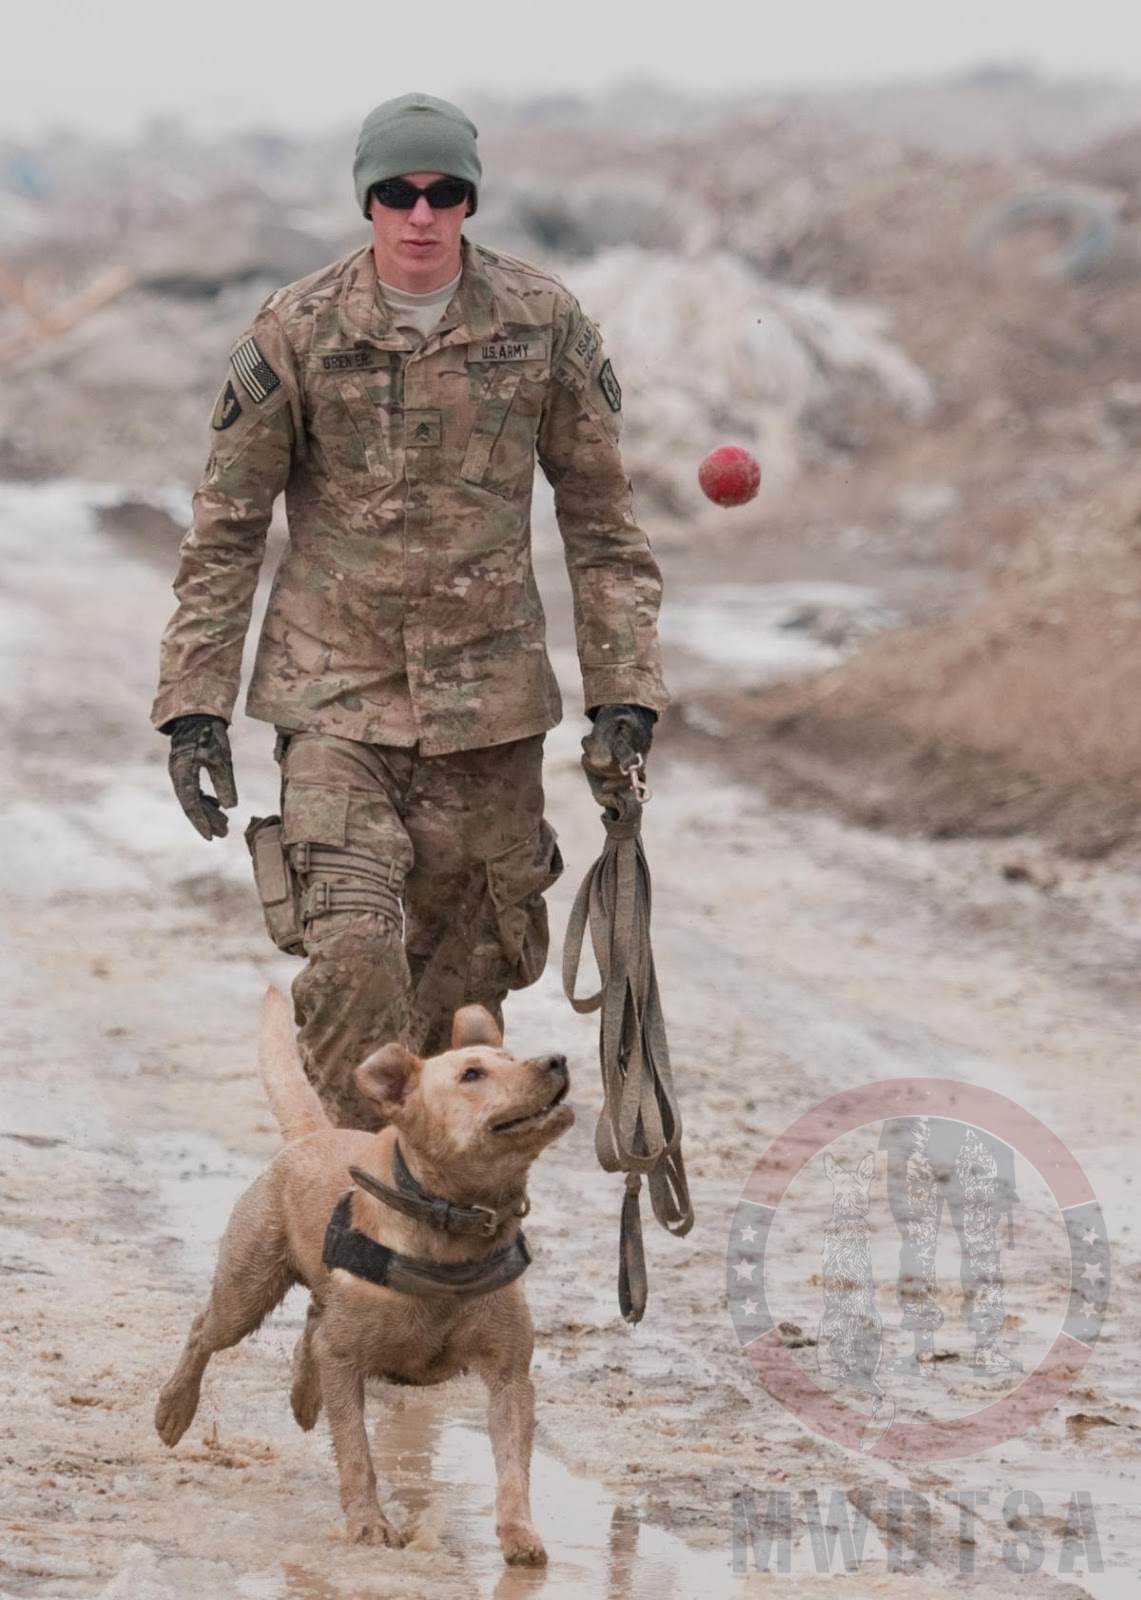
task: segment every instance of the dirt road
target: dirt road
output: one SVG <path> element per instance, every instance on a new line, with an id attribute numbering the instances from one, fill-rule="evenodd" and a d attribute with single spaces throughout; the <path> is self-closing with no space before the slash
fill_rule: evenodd
<path id="1" fill-rule="evenodd" d="M 169 609 L 169 551 L 129 547 L 95 525 L 81 485 L 0 489 L 4 582 L 6 933 L 0 1144 L 2 1340 L 0 1596 L 120 1600 L 502 1596 L 893 1595 L 1135 1596 L 1141 1583 L 1136 1464 L 1138 1438 L 1136 1068 L 1141 887 L 1105 866 L 1056 864 L 1015 843 L 935 845 L 860 832 L 820 816 L 777 811 L 661 739 L 645 836 L 655 875 L 654 936 L 684 1114 L 697 1225 L 683 1242 L 648 1229 L 652 1303 L 635 1331 L 618 1318 L 613 1282 L 619 1184 L 596 1170 L 591 1139 L 599 1101 L 593 1020 L 574 1017 L 561 997 L 556 968 L 509 1004 L 509 1039 L 519 1051 L 558 1046 L 570 1056 L 578 1126 L 536 1169 L 529 1292 L 538 1332 L 536 1513 L 552 1557 L 546 1575 L 504 1574 L 493 1538 L 490 1459 L 477 1388 L 463 1381 L 434 1396 L 379 1390 L 370 1401 L 377 1466 L 418 1533 L 407 1552 L 362 1551 L 343 1543 L 328 1440 L 295 1430 L 286 1401 L 288 1357 L 304 1311 L 296 1292 L 255 1340 L 214 1362 L 195 1427 L 172 1454 L 150 1426 L 155 1392 L 208 1285 L 215 1244 L 234 1196 L 279 1146 L 252 1067 L 258 999 L 268 980 L 287 984 L 295 968 L 266 942 L 239 833 L 207 848 L 168 795 L 163 743 L 146 726 L 157 635 Z M 1084 1168 L 1104 1209 L 1113 1255 L 1113 1289 L 1101 1337 L 1077 1384 L 1030 1434 L 969 1458 L 904 1467 L 826 1443 L 768 1397 L 744 1356 L 725 1307 L 726 1244 L 742 1187 L 772 1137 L 833 1090 L 904 1075 L 958 1079 L 1002 1091 L 1052 1127 Z M 1063 1290 L 1057 1217 L 1032 1169 L 1021 1167 L 1018 1239 L 1004 1253 L 1009 1332 L 1028 1371 L 1051 1336 Z M 577 695 L 567 692 L 572 716 L 549 740 L 548 802 L 569 867 L 551 900 L 556 933 L 602 836 L 577 764 Z M 1003 1389 L 969 1372 L 952 1237 L 940 1245 L 943 1358 L 921 1392 L 901 1384 L 898 1405 L 941 1417 L 988 1405 Z M 773 1274 L 772 1297 L 803 1332 L 820 1316 L 820 1237 L 831 1195 L 817 1182 Z M 735 1515 L 787 1493 L 794 1518 L 787 1576 L 733 1569 Z M 807 1527 L 812 1498 L 850 1508 L 863 1490 L 870 1521 L 858 1570 L 819 1576 Z M 234 731 L 242 820 L 276 808 L 267 730 L 239 719 Z M 926 1548 L 887 1496 L 896 1491 L 930 1515 L 929 1559 L 912 1574 L 891 1571 Z M 1104 1572 L 1090 1572 L 1090 1525 L 1065 1540 L 1073 1495 L 1089 1495 Z M 671 662 L 674 689 L 713 667 L 697 636 Z M 886 1356 L 903 1350 L 890 1279 L 880 1279 Z M 558 670 L 574 683 L 559 599 L 551 605 Z M 950 1492 L 979 1494 L 970 1541 Z M 845 1159 L 875 1145 L 874 1131 L 836 1148 Z"/>

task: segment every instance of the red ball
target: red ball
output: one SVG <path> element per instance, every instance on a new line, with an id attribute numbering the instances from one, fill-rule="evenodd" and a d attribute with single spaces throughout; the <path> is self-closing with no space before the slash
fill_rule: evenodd
<path id="1" fill-rule="evenodd" d="M 761 468 L 755 457 L 741 446 L 726 445 L 716 448 L 705 457 L 698 468 L 698 480 L 701 488 L 709 499 L 720 506 L 729 507 L 742 505 L 754 498 L 758 491 L 761 479 Z"/>

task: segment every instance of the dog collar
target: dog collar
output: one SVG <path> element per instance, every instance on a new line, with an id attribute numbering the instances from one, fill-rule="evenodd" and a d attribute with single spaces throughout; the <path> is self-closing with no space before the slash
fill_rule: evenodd
<path id="1" fill-rule="evenodd" d="M 525 1195 L 504 1207 L 462 1206 L 424 1190 L 409 1171 L 398 1142 L 394 1146 L 393 1171 L 397 1187 L 393 1188 L 358 1167 L 350 1166 L 350 1175 L 358 1186 L 391 1207 L 450 1234 L 478 1234 L 491 1238 L 506 1219 L 526 1217 L 531 1205 Z"/>
<path id="2" fill-rule="evenodd" d="M 372 1283 L 404 1294 L 470 1296 L 487 1294 L 512 1282 L 525 1271 L 532 1259 L 521 1230 L 510 1245 L 485 1258 L 457 1263 L 440 1263 L 404 1256 L 351 1227 L 351 1189 L 338 1202 L 326 1230 L 322 1259 L 326 1266 L 343 1270 Z"/>

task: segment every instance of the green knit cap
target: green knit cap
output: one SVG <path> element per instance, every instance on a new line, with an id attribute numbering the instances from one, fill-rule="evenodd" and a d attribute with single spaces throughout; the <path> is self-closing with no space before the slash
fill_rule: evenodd
<path id="1" fill-rule="evenodd" d="M 482 170 L 476 147 L 477 128 L 455 104 L 423 93 L 411 93 L 384 102 L 367 115 L 358 138 L 353 169 L 356 196 L 363 215 L 369 216 L 369 191 L 376 182 L 414 172 L 437 172 L 468 181 L 473 187 L 472 211 L 478 203 L 478 188 Z"/>

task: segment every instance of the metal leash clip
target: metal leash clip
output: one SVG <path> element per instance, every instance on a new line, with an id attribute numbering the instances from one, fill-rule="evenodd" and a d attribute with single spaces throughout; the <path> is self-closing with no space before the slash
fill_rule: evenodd
<path id="1" fill-rule="evenodd" d="M 620 768 L 623 775 L 627 777 L 636 800 L 643 805 L 653 797 L 651 791 L 642 774 L 645 769 L 645 762 L 643 756 L 639 753 L 634 755 L 629 762 Z"/>

